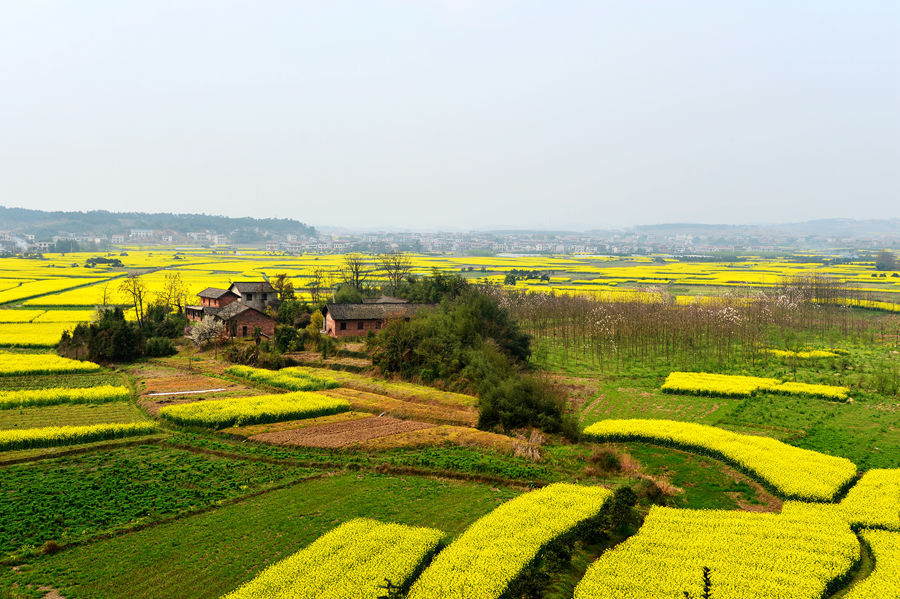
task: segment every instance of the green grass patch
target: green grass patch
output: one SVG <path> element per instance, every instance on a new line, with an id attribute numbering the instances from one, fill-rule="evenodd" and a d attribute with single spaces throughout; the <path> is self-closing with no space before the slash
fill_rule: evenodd
<path id="1" fill-rule="evenodd" d="M 170 598 L 217 598 L 251 579 L 265 567 L 292 554 L 341 523 L 357 517 L 369 517 L 380 521 L 437 528 L 454 536 L 517 492 L 487 485 L 407 477 L 350 474 L 305 482 L 182 520 L 79 547 L 23 565 L 18 572 L 7 570 L 0 574 L 0 591 L 11 591 L 13 583 L 51 586 L 68 598 Z M 41 597 L 42 593 L 31 590 L 32 596 Z"/>
<path id="2" fill-rule="evenodd" d="M 211 506 L 225 500 L 246 495 L 255 490 L 310 475 L 307 469 L 197 454 L 158 445 L 143 445 L 114 450 L 69 456 L 0 468 L 0 486 L 3 490 L 4 501 L 0 503 L 0 554 L 5 555 L 35 551 L 48 541 L 66 544 L 156 521 L 162 518 Z"/>
<path id="3" fill-rule="evenodd" d="M 0 390 L 5 391 L 67 387 L 71 388 L 82 387 L 90 387 L 104 385 L 111 385 L 116 386 L 125 384 L 123 377 L 120 373 L 106 371 L 102 372 L 42 375 L 10 376 L 0 377 Z"/>
<path id="4" fill-rule="evenodd" d="M 104 404 L 68 404 L 0 410 L 0 430 L 8 430 L 34 428 L 54 426 L 79 426 L 108 423 L 120 423 L 137 422 L 147 420 L 146 415 L 132 403 L 126 402 L 112 402 Z"/>

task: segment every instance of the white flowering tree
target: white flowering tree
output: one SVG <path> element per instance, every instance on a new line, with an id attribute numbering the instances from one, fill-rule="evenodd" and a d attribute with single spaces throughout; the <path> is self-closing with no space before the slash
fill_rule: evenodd
<path id="1" fill-rule="evenodd" d="M 215 342 L 224 330 L 224 323 L 216 320 L 210 316 L 205 316 L 202 321 L 194 325 L 191 329 L 189 335 L 190 339 L 196 344 L 203 347 Z"/>

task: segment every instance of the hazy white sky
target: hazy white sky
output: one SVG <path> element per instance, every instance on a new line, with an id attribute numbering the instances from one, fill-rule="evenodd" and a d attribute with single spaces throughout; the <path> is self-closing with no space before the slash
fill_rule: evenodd
<path id="1" fill-rule="evenodd" d="M 627 1 L 348 1 L 31 0 L 6 2 L 0 10 L 0 205 L 49 209 L 147 210 L 290 217 L 321 226 L 468 229 L 491 227 L 591 228 L 662 222 L 779 222 L 829 217 L 900 217 L 900 3 L 895 0 Z"/>

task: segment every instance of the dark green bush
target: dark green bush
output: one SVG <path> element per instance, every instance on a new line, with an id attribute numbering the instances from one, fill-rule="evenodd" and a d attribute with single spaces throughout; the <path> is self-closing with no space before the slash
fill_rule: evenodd
<path id="1" fill-rule="evenodd" d="M 163 337 L 151 337 L 146 343 L 145 355 L 152 357 L 163 357 L 173 355 L 177 353 L 177 349 L 170 339 Z"/>

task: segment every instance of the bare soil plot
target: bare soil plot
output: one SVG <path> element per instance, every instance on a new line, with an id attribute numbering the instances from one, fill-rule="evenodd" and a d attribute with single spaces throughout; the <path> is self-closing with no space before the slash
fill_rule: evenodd
<path id="1" fill-rule="evenodd" d="M 235 382 L 151 363 L 136 366 L 130 369 L 131 374 L 139 380 L 138 387 L 140 395 L 139 404 L 150 413 L 155 415 L 163 406 L 189 403 L 197 401 L 259 394 L 255 389 Z M 218 389 L 214 392 L 208 392 L 212 389 Z"/>
<path id="2" fill-rule="evenodd" d="M 474 426 L 477 421 L 477 410 L 473 407 L 398 399 L 375 393 L 345 388 L 332 389 L 320 391 L 319 393 L 348 400 L 353 410 L 379 414 L 384 413 L 393 417 L 421 420 L 438 424 L 452 424 L 466 426 Z"/>
<path id="3" fill-rule="evenodd" d="M 369 449 L 384 449 L 433 446 L 447 444 L 451 444 L 463 446 L 474 446 L 512 453 L 516 444 L 516 440 L 508 436 L 482 431 L 468 427 L 449 425 L 441 425 L 430 428 L 411 431 L 373 439 L 359 443 L 358 447 Z"/>
<path id="4" fill-rule="evenodd" d="M 334 448 L 345 447 L 352 444 L 401 433 L 434 427 L 434 424 L 398 419 L 385 416 L 381 417 L 372 416 L 367 418 L 356 419 L 290 430 L 264 433 L 252 436 L 251 440 L 281 445 L 294 445 L 312 447 Z"/>
<path id="5" fill-rule="evenodd" d="M 253 425 L 234 427 L 223 429 L 219 432 L 246 437 L 250 437 L 265 433 L 293 430 L 317 426 L 325 424 L 330 424 L 373 417 L 370 413 L 355 412 L 351 411 L 313 418 L 301 420 L 293 420 L 281 422 L 257 424 Z"/>

